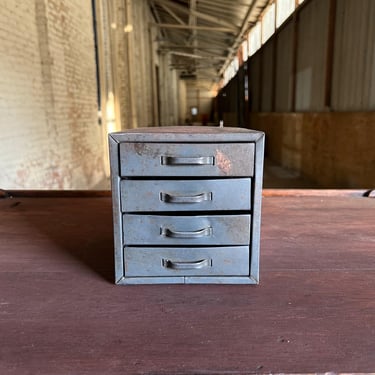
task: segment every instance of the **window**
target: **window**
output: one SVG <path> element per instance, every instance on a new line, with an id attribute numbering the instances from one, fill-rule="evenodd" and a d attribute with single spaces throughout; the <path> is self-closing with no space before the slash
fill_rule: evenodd
<path id="1" fill-rule="evenodd" d="M 250 56 L 254 55 L 269 38 L 275 33 L 275 29 L 281 26 L 286 19 L 294 12 L 297 5 L 301 4 L 305 0 L 274 0 L 264 11 L 260 21 L 258 21 L 254 27 L 250 29 L 246 40 L 242 42 L 241 46 L 242 54 L 242 61 L 246 62 Z M 237 74 L 239 67 L 239 60 L 236 56 L 227 67 L 223 75 L 222 88 Z"/>
<path id="2" fill-rule="evenodd" d="M 225 85 L 233 78 L 235 74 L 233 68 L 233 63 L 231 63 L 226 69 L 224 73 L 224 85 Z"/>
<path id="3" fill-rule="evenodd" d="M 295 0 L 278 0 L 276 3 L 276 27 L 279 27 L 293 12 L 295 8 Z"/>
<path id="4" fill-rule="evenodd" d="M 263 16 L 262 21 L 262 42 L 263 44 L 274 34 L 275 30 L 275 3 L 272 3 L 266 10 Z"/>
<path id="5" fill-rule="evenodd" d="M 252 56 L 261 46 L 261 24 L 262 23 L 258 22 L 257 23 L 250 31 L 248 41 L 249 39 L 249 56 Z"/>
<path id="6" fill-rule="evenodd" d="M 246 39 L 243 43 L 242 41 L 242 58 L 243 62 L 246 62 L 248 58 L 248 42 Z"/>
<path id="7" fill-rule="evenodd" d="M 239 60 L 237 56 L 233 59 L 233 60 L 231 64 L 232 64 L 234 75 L 238 72 L 239 68 Z"/>

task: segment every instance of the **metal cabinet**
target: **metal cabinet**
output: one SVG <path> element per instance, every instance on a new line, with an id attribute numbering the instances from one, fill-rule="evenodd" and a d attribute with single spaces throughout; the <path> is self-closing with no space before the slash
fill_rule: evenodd
<path id="1" fill-rule="evenodd" d="M 115 259 L 115 283 L 120 284 L 190 283 L 230 283 L 255 284 L 259 282 L 259 251 L 264 142 L 263 132 L 240 128 L 194 127 L 179 126 L 142 128 L 109 134 L 114 227 Z"/>

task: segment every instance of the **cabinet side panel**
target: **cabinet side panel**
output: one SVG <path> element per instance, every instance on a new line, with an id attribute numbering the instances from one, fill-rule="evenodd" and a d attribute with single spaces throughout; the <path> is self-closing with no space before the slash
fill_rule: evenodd
<path id="1" fill-rule="evenodd" d="M 250 277 L 256 281 L 256 283 L 259 283 L 259 279 L 260 239 L 261 213 L 262 190 L 263 178 L 264 150 L 264 135 L 256 142 L 255 153 L 255 162 L 254 185 L 253 218 L 252 216 L 252 241 Z"/>
<path id="2" fill-rule="evenodd" d="M 119 165 L 119 145 L 116 140 L 109 135 L 109 150 L 111 173 L 111 183 L 112 197 L 113 217 L 114 243 L 115 278 L 115 282 L 118 283 L 124 277 L 123 259 L 122 226 L 122 218 L 120 206 L 120 188 Z"/>

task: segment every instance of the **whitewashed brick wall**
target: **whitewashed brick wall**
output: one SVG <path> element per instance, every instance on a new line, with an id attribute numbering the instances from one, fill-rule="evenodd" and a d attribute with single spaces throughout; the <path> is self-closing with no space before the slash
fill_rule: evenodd
<path id="1" fill-rule="evenodd" d="M 104 178 L 103 157 L 104 138 L 100 127 L 97 122 L 96 84 L 91 0 L 2 0 L 0 14 L 0 189 L 91 189 Z"/>

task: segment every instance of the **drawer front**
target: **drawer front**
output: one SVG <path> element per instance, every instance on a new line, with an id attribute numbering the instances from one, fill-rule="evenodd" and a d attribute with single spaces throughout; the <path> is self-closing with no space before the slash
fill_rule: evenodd
<path id="1" fill-rule="evenodd" d="M 245 210 L 249 211 L 251 208 L 251 192 L 250 190 L 251 182 L 250 178 L 241 178 L 237 179 L 197 180 L 121 180 L 121 207 L 123 212 L 158 211 L 172 211 L 225 210 Z"/>
<path id="2" fill-rule="evenodd" d="M 250 233 L 250 215 L 223 215 L 201 216 L 179 216 L 145 215 L 128 214 L 123 216 L 124 242 L 125 245 L 249 245 Z"/>
<path id="3" fill-rule="evenodd" d="M 254 143 L 248 143 L 189 144 L 185 143 L 126 143 L 120 143 L 120 176 L 226 176 L 249 177 L 253 176 L 254 168 Z"/>
<path id="4" fill-rule="evenodd" d="M 158 248 L 126 247 L 124 251 L 125 273 L 125 277 L 160 276 L 232 276 L 249 275 L 249 248 L 246 246 L 238 246 L 236 247 L 221 247 L 199 248 Z"/>

